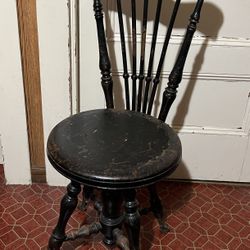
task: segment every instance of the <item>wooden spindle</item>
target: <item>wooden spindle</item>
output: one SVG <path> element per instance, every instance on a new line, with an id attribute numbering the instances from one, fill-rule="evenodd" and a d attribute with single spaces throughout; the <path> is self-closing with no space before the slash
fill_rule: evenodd
<path id="1" fill-rule="evenodd" d="M 118 16 L 120 32 L 121 46 L 122 55 L 123 65 L 123 75 L 125 87 L 125 93 L 126 105 L 126 109 L 129 110 L 130 108 L 129 88 L 129 84 L 128 81 L 129 77 L 127 63 L 127 57 L 125 41 L 124 28 L 122 13 L 122 11 L 121 0 L 117 0 L 117 4 Z"/>
<path id="2" fill-rule="evenodd" d="M 148 67 L 146 79 L 146 84 L 144 94 L 143 107 L 142 112 L 145 113 L 146 113 L 148 98 L 148 94 L 150 86 L 150 84 L 152 80 L 152 74 L 153 64 L 155 52 L 157 36 L 159 24 L 159 21 L 161 12 L 162 4 L 162 0 L 158 0 L 155 17 L 154 27 L 153 30 L 153 34 L 152 38 L 150 54 Z"/>
<path id="3" fill-rule="evenodd" d="M 98 36 L 99 54 L 99 67 L 101 71 L 102 76 L 101 78 L 101 82 L 103 89 L 106 101 L 106 104 L 107 108 L 114 108 L 113 99 L 113 83 L 111 75 L 111 66 L 106 43 L 106 39 L 103 22 L 103 17 L 102 4 L 100 0 L 94 0 L 93 5 L 94 10 L 95 14 Z"/>
<path id="4" fill-rule="evenodd" d="M 181 47 L 180 51 L 173 69 L 170 74 L 169 77 L 168 87 L 165 90 L 163 94 L 163 99 L 161 108 L 160 113 L 158 118 L 163 121 L 165 121 L 170 108 L 172 104 L 176 97 L 177 91 L 178 86 L 182 79 L 183 72 L 184 66 L 190 46 L 193 36 L 197 26 L 197 24 L 199 21 L 201 9 L 203 4 L 204 0 L 198 0 L 193 13 L 190 18 L 190 21 L 188 26 L 187 29 L 184 40 Z"/>
<path id="5" fill-rule="evenodd" d="M 132 77 L 131 75 L 132 81 L 132 110 L 135 110 L 136 104 L 137 88 L 136 84 L 137 76 L 136 72 L 137 70 L 137 40 L 136 35 L 137 37 L 136 26 L 136 0 L 131 0 L 132 16 L 132 49 L 133 47 L 132 54 Z"/>
<path id="6" fill-rule="evenodd" d="M 174 7 L 169 23 L 165 38 L 163 46 L 161 53 L 160 60 L 157 68 L 156 75 L 153 81 L 153 85 L 149 101 L 147 114 L 151 114 L 153 104 L 157 88 L 160 81 L 160 77 L 162 70 L 163 65 L 169 43 L 169 42 L 172 32 L 174 24 L 181 0 L 176 0 Z"/>
<path id="7" fill-rule="evenodd" d="M 142 91 L 143 87 L 144 73 L 145 52 L 146 38 L 147 27 L 148 11 L 148 0 L 144 0 L 143 17 L 142 29 L 141 36 L 141 48 L 140 63 L 139 80 L 138 96 L 137 103 L 137 111 L 140 112 L 141 108 Z"/>

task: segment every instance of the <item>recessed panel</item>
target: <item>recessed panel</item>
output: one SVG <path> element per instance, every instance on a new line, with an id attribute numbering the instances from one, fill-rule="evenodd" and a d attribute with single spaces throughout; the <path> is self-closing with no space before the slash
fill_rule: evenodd
<path id="1" fill-rule="evenodd" d="M 250 38 L 250 31 L 243 28 L 248 23 L 250 23 L 250 18 L 249 14 L 250 4 L 250 0 L 241 0 L 237 1 L 233 0 L 227 0 L 225 5 L 225 0 L 209 0 L 204 2 L 201 14 L 200 24 L 198 24 L 197 33 L 198 36 L 215 37 L 242 38 Z M 196 1 L 186 0 L 182 0 L 176 20 L 173 32 L 174 35 L 184 35 L 189 18 L 193 11 L 196 3 Z M 176 1 L 170 0 L 164 0 L 162 6 L 162 11 L 160 20 L 159 31 L 159 35 L 165 35 L 167 26 L 168 28 L 169 19 Z M 158 1 L 154 0 L 149 0 L 150 6 L 148 13 L 148 20 L 150 21 L 148 25 L 148 34 L 153 34 L 153 22 L 155 15 L 156 6 Z M 131 21 L 131 12 L 130 1 L 122 1 L 124 21 L 126 30 L 131 31 L 129 27 L 128 27 Z M 143 0 L 136 0 L 137 8 L 137 29 L 139 34 L 142 25 L 143 9 Z M 113 0 L 108 2 L 107 6 L 107 10 L 111 14 L 116 13 L 116 1 Z M 114 31 L 115 33 L 119 33 L 119 28 L 116 24 Z M 117 16 L 113 20 L 117 23 Z"/>
<path id="2" fill-rule="evenodd" d="M 236 137 L 223 135 L 221 136 L 216 135 L 192 134 L 180 134 L 180 138 L 183 146 L 183 153 L 182 162 L 175 173 L 171 176 L 172 178 L 217 181 L 240 181 L 241 171 L 245 150 L 247 143 L 247 137 Z M 244 181 L 250 181 L 249 173 L 248 176 L 245 176 Z"/>
<path id="3" fill-rule="evenodd" d="M 250 42 L 243 45 L 237 44 L 224 44 L 224 42 L 219 42 L 215 45 L 208 39 L 203 40 L 203 42 L 194 39 L 189 51 L 184 69 L 184 72 L 187 72 L 193 75 L 201 74 L 220 75 L 227 77 L 236 76 L 247 76 L 250 78 L 249 64 L 250 60 Z M 119 72 L 123 70 L 121 47 L 119 37 L 115 37 L 117 40 L 108 43 L 112 65 L 112 70 L 115 72 Z M 177 40 L 172 40 L 169 45 L 163 68 L 163 72 L 168 72 L 172 70 L 174 64 L 180 48 L 180 44 L 182 43 L 182 38 Z M 156 47 L 154 65 L 153 70 L 156 71 L 161 53 L 163 44 L 162 45 L 162 40 L 159 40 Z M 128 67 L 131 72 L 131 55 L 132 51 L 131 46 L 131 41 L 127 41 L 127 47 Z M 146 44 L 145 65 L 145 72 L 147 69 L 151 45 L 150 41 Z M 140 47 L 138 42 L 137 49 L 137 63 L 139 66 L 140 60 Z M 247 44 L 248 46 L 243 46 Z"/>
<path id="4" fill-rule="evenodd" d="M 247 107 L 249 100 L 248 94 L 250 90 L 249 83 L 247 82 L 234 82 L 218 80 L 199 79 L 193 78 L 190 79 L 184 78 L 178 90 L 177 97 L 170 110 L 167 122 L 175 126 L 182 127 L 202 127 L 244 130 L 244 123 L 248 115 L 247 111 Z M 124 84 L 122 77 L 114 76 L 114 86 L 116 103 L 120 108 L 124 107 L 125 98 L 123 90 Z M 162 78 L 159 87 L 159 91 L 157 92 L 154 104 L 153 115 L 158 116 L 159 111 L 162 100 L 162 93 L 167 85 L 168 79 L 166 78 Z M 132 82 L 130 85 L 130 91 L 132 88 Z"/>

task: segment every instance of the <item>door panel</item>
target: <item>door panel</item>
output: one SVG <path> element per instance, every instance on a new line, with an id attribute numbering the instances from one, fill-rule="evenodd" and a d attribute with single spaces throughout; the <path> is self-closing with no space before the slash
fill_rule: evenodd
<path id="1" fill-rule="evenodd" d="M 227 181 L 231 181 L 235 182 L 242 181 L 241 174 L 242 162 L 247 144 L 247 137 L 233 136 L 229 134 L 206 134 L 201 131 L 200 135 L 197 131 L 193 135 L 191 131 L 186 131 L 179 134 L 183 147 L 183 160 L 180 166 L 174 174 L 173 178 L 201 180 Z M 244 179 L 249 182 L 249 177 Z"/>

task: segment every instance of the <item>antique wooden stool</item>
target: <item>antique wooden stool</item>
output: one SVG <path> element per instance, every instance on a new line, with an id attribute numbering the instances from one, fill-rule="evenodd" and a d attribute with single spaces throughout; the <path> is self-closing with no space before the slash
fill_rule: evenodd
<path id="1" fill-rule="evenodd" d="M 159 221 L 162 231 L 167 230 L 163 220 L 162 207 L 154 184 L 165 176 L 170 175 L 177 167 L 181 157 L 181 144 L 177 135 L 165 122 L 169 110 L 176 96 L 178 86 L 182 77 L 182 72 L 194 32 L 199 18 L 203 0 L 198 0 L 188 26 L 186 34 L 174 67 L 169 77 L 169 83 L 163 94 L 162 104 L 158 119 L 151 116 L 152 107 L 173 25 L 181 1 L 176 0 L 168 28 L 155 78 L 152 78 L 152 71 L 162 0 L 158 0 L 157 4 L 147 77 L 144 77 L 144 61 L 148 7 L 148 1 L 144 0 L 142 37 L 141 44 L 140 71 L 137 76 L 136 61 L 136 0 L 131 0 L 132 20 L 133 59 L 132 80 L 132 107 L 130 111 L 130 103 L 128 79 L 129 75 L 127 65 L 121 0 L 117 0 L 117 10 L 119 19 L 124 70 L 126 110 L 120 110 L 114 109 L 112 88 L 111 68 L 107 48 L 103 22 L 102 4 L 100 0 L 94 0 L 94 8 L 97 25 L 100 59 L 100 67 L 102 75 L 102 84 L 106 100 L 107 109 L 91 110 L 74 115 L 64 120 L 54 127 L 48 139 L 47 150 L 48 158 L 55 169 L 71 181 L 67 188 L 67 193 L 62 200 L 59 219 L 49 241 L 48 249 L 59 249 L 64 241 L 71 240 L 101 231 L 104 236 L 104 242 L 109 245 L 116 244 L 123 249 L 139 250 L 140 215 L 136 198 L 136 188 L 149 186 L 151 209 Z M 97 206 L 100 213 L 99 221 L 92 224 L 83 226 L 73 234 L 65 235 L 66 225 L 78 202 L 77 197 L 81 190 L 81 185 L 84 185 L 85 193 L 88 199 L 93 188 L 101 190 L 102 201 Z M 122 233 L 123 225 L 127 228 L 127 237 Z M 145 79 L 145 88 L 142 87 Z M 137 87 L 137 79 L 139 79 L 139 83 Z"/>

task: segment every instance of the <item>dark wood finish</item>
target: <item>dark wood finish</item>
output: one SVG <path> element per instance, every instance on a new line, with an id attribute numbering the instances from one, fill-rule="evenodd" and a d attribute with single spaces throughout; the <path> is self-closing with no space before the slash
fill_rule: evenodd
<path id="1" fill-rule="evenodd" d="M 79 230 L 71 232 L 70 234 L 66 236 L 64 241 L 71 241 L 80 238 L 84 238 L 93 234 L 97 234 L 102 228 L 101 224 L 99 222 L 95 222 L 89 225 L 83 225 Z"/>
<path id="2" fill-rule="evenodd" d="M 142 112 L 145 113 L 146 113 L 147 107 L 149 90 L 152 79 L 153 64 L 155 52 L 157 38 L 159 23 L 162 5 L 162 0 L 158 0 L 155 16 L 153 32 L 152 40 L 151 45 L 150 55 L 149 60 L 147 74 L 146 79 L 146 83 L 144 95 L 143 108 Z"/>
<path id="3" fill-rule="evenodd" d="M 101 109 L 79 113 L 66 119 L 57 125 L 52 131 L 49 137 L 47 146 L 49 159 L 54 167 L 60 172 L 67 177 L 85 184 L 96 187 L 109 187 L 109 189 L 125 189 L 153 183 L 162 176 L 170 174 L 176 167 L 179 162 L 181 154 L 181 145 L 178 137 L 174 131 L 166 124 L 155 118 L 138 112 L 122 110 L 122 111 L 110 109 L 104 110 Z"/>
<path id="4" fill-rule="evenodd" d="M 121 47 L 123 63 L 123 71 L 124 69 L 123 75 L 125 86 L 125 90 L 126 108 L 128 110 L 130 110 L 130 106 L 129 89 L 129 78 L 127 62 L 127 57 L 125 41 L 124 28 L 122 14 L 122 9 L 121 0 L 117 0 L 117 7 L 119 22 L 120 31 Z"/>
<path id="5" fill-rule="evenodd" d="M 81 211 L 85 211 L 87 208 L 90 201 L 95 199 L 94 193 L 94 189 L 95 188 L 91 187 L 85 185 L 83 188 L 82 193 L 82 201 L 80 205 L 79 204 L 79 208 Z"/>
<path id="6" fill-rule="evenodd" d="M 174 67 L 169 77 L 169 81 L 168 86 L 165 90 L 163 94 L 163 97 L 162 104 L 160 112 L 159 117 L 160 120 L 165 121 L 170 108 L 172 104 L 176 97 L 177 91 L 177 89 L 182 79 L 183 72 L 184 66 L 194 33 L 196 29 L 197 24 L 199 21 L 201 9 L 204 1 L 202 0 L 198 0 L 193 13 L 190 18 L 190 22 L 187 28 L 186 34 Z"/>
<path id="7" fill-rule="evenodd" d="M 68 118 L 59 123 L 52 131 L 49 137 L 47 147 L 48 157 L 52 165 L 62 174 L 74 182 L 68 187 L 68 193 L 62 201 L 59 221 L 51 237 L 50 242 L 51 249 L 59 249 L 63 241 L 87 236 L 100 230 L 104 236 L 104 242 L 108 245 L 115 244 L 124 250 L 139 250 L 140 216 L 145 212 L 152 211 L 160 224 L 161 231 L 166 233 L 169 229 L 164 221 L 163 208 L 155 186 L 157 181 L 170 174 L 176 169 L 181 157 L 181 145 L 178 137 L 174 131 L 164 122 L 170 107 L 176 96 L 176 90 L 182 78 L 182 73 L 189 48 L 199 17 L 203 0 L 198 0 L 194 11 L 191 17 L 182 46 L 173 69 L 169 77 L 169 83 L 164 93 L 162 106 L 158 119 L 150 116 L 171 34 L 181 0 L 176 0 L 169 23 L 155 76 L 153 76 L 153 62 L 155 58 L 156 44 L 162 6 L 162 0 L 158 0 L 156 7 L 153 33 L 146 77 L 144 76 L 145 50 L 149 2 L 148 0 L 144 0 L 141 40 L 139 75 L 137 75 L 137 42 L 136 21 L 138 14 L 136 10 L 136 0 L 126 1 L 131 4 L 132 28 L 132 111 L 130 111 L 130 102 L 128 81 L 129 77 L 127 62 L 127 56 L 123 23 L 121 0 L 117 0 L 117 7 L 120 31 L 121 47 L 123 62 L 123 75 L 125 86 L 126 110 L 104 109 L 83 112 Z M 112 89 L 111 67 L 108 54 L 104 29 L 101 0 L 94 0 L 94 8 L 97 27 L 100 61 L 100 67 L 102 75 L 102 84 L 108 108 L 114 108 Z M 85 225 L 71 235 L 65 236 L 65 227 L 70 215 L 75 208 L 80 187 L 79 183 L 85 185 L 84 201 L 93 200 L 100 215 L 99 222 L 89 225 Z M 139 215 L 136 197 L 136 187 L 148 186 L 150 197 L 150 208 L 140 210 Z M 96 201 L 93 194 L 94 187 L 101 189 L 102 202 Z M 128 240 L 123 234 L 122 229 L 123 223 L 127 229 Z M 137 87 L 137 79 L 139 79 L 139 83 Z"/>
<path id="8" fill-rule="evenodd" d="M 138 97 L 137 102 L 137 111 L 140 112 L 141 110 L 142 93 L 143 89 L 144 71 L 145 54 L 146 38 L 147 25 L 148 13 L 148 0 L 146 0 L 144 1 L 143 18 L 142 30 L 141 39 L 141 49 L 140 64 L 139 81 Z"/>
<path id="9" fill-rule="evenodd" d="M 137 42 L 137 38 L 136 19 L 136 0 L 131 0 L 132 19 L 132 73 L 131 77 L 132 81 L 132 110 L 134 110 L 136 109 L 136 105 L 137 87 L 136 83 L 137 79 Z"/>
<path id="10" fill-rule="evenodd" d="M 107 49 L 105 34 L 104 28 L 103 19 L 102 5 L 100 0 L 94 0 L 93 8 L 94 8 L 96 22 L 98 35 L 99 53 L 99 65 L 101 72 L 102 76 L 101 81 L 103 89 L 105 95 L 106 103 L 107 108 L 112 108 L 114 107 L 113 100 L 113 81 L 111 75 L 111 68 L 110 61 Z"/>
<path id="11" fill-rule="evenodd" d="M 173 11 L 168 27 L 164 42 L 164 43 L 161 54 L 159 63 L 157 68 L 156 75 L 153 81 L 154 84 L 153 85 L 149 102 L 147 114 L 149 114 L 150 116 L 152 109 L 157 87 L 160 81 L 160 77 L 162 70 L 163 65 L 165 58 L 168 46 L 172 31 L 173 27 L 176 17 L 179 8 L 180 2 L 182 0 L 176 0 Z"/>
<path id="12" fill-rule="evenodd" d="M 137 75 L 137 35 L 136 20 L 137 16 L 136 9 L 136 0 L 131 0 L 132 32 L 132 76 L 131 74 L 132 82 L 132 110 L 141 111 L 141 104 L 142 106 L 142 112 L 151 115 L 155 97 L 161 74 L 169 43 L 176 18 L 179 8 L 181 0 L 176 0 L 172 11 L 167 30 L 155 76 L 153 76 L 153 66 L 155 55 L 158 34 L 158 30 L 162 8 L 162 0 L 158 0 L 156 7 L 152 39 L 151 44 L 151 48 L 149 57 L 146 77 L 144 76 L 145 60 L 145 49 L 147 28 L 148 8 L 149 2 L 148 0 L 144 0 L 143 15 L 142 22 L 140 62 L 139 75 Z M 203 0 L 198 0 L 190 21 L 182 46 L 174 67 L 169 77 L 169 83 L 163 96 L 164 96 L 160 112 L 158 118 L 165 121 L 168 112 L 176 95 L 178 86 L 181 81 L 183 69 L 192 39 L 194 33 L 196 28 L 196 24 L 198 23 Z M 129 77 L 127 65 L 127 58 L 124 33 L 124 29 L 122 17 L 122 12 L 121 1 L 117 0 L 117 5 L 119 21 L 120 32 L 122 53 L 124 72 L 123 76 L 125 80 L 126 108 L 130 109 L 129 101 L 130 99 L 128 93 L 129 93 L 128 80 Z M 137 91 L 137 79 L 139 79 L 138 92 Z M 144 78 L 145 80 L 145 89 L 144 86 Z"/>
<path id="13" fill-rule="evenodd" d="M 147 189 L 149 190 L 150 198 L 150 209 L 153 213 L 156 218 L 157 219 L 160 226 L 160 231 L 163 233 L 165 233 L 169 231 L 169 229 L 167 225 L 164 221 L 164 213 L 160 198 L 159 197 L 157 193 L 156 186 L 157 185 L 152 185 Z"/>
<path id="14" fill-rule="evenodd" d="M 139 250 L 139 244 L 140 226 L 140 216 L 138 210 L 138 203 L 136 199 L 136 191 L 134 190 L 129 190 L 125 192 L 125 224 L 127 231 L 131 250 Z"/>
<path id="15" fill-rule="evenodd" d="M 68 221 L 70 217 L 75 209 L 78 201 L 77 196 L 80 193 L 81 189 L 80 184 L 79 184 L 75 182 L 71 182 L 68 186 L 67 189 L 67 193 L 63 198 L 61 202 L 61 206 L 59 219 L 57 224 L 50 238 L 48 248 L 50 250 L 59 250 L 62 244 L 66 239 L 65 229 Z"/>
<path id="16" fill-rule="evenodd" d="M 113 234 L 113 230 L 116 228 L 120 228 L 121 225 L 124 217 L 123 216 L 121 208 L 122 202 L 122 197 L 120 192 L 111 190 L 102 190 L 102 195 L 103 209 L 100 217 L 100 221 L 102 226 L 102 232 L 104 235 L 104 242 L 108 245 L 112 245 L 114 244 L 116 240 Z"/>
<path id="17" fill-rule="evenodd" d="M 46 182 L 45 164 L 44 141 L 43 127 L 42 106 L 40 79 L 39 51 L 38 42 L 37 20 L 36 9 L 36 0 L 17 0 L 17 9 L 19 30 L 23 78 L 23 82 L 25 98 L 28 135 L 31 171 L 32 182 Z"/>

